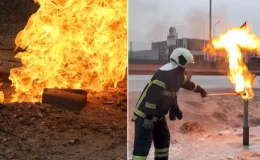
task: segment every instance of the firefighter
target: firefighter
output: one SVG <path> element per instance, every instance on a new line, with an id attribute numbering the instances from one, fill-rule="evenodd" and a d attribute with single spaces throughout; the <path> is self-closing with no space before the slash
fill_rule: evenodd
<path id="1" fill-rule="evenodd" d="M 184 48 L 176 48 L 170 56 L 170 63 L 166 64 L 160 68 L 153 76 L 150 81 L 145 87 L 136 105 L 134 113 L 133 120 L 135 124 L 135 132 L 133 156 L 133 160 L 146 160 L 148 154 L 153 140 L 155 149 L 155 160 L 168 160 L 168 156 L 170 143 L 170 135 L 165 116 L 169 113 L 169 118 L 172 122 L 177 119 L 182 120 L 183 114 L 178 105 L 177 100 L 177 94 L 180 88 L 182 88 L 199 93 L 200 93 L 201 97 L 206 97 L 207 93 L 202 87 L 191 81 L 184 75 L 186 66 L 191 63 L 194 63 L 193 56 L 190 51 Z"/>

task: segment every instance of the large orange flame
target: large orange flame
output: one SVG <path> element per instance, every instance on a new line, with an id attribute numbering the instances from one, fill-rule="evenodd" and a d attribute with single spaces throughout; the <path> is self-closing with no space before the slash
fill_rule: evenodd
<path id="1" fill-rule="evenodd" d="M 249 99 L 253 97 L 254 96 L 253 87 L 253 83 L 255 76 L 249 72 L 247 66 L 244 64 L 243 59 L 243 55 L 241 50 L 246 51 L 260 51 L 260 39 L 256 35 L 251 32 L 249 27 L 245 27 L 241 28 L 234 28 L 222 34 L 217 38 L 212 41 L 212 44 L 215 50 L 226 50 L 229 61 L 229 72 L 228 76 L 230 80 L 234 85 L 235 83 L 235 89 L 238 94 L 239 92 L 243 99 Z"/>
<path id="2" fill-rule="evenodd" d="M 15 88 L 15 92 L 11 101 L 29 101 L 33 102 L 40 101 L 44 88 L 63 88 L 86 89 L 94 91 L 102 91 L 108 85 L 113 83 L 115 88 L 119 81 L 123 79 L 125 75 L 127 60 L 127 1 L 125 0 L 38 0 L 34 0 L 40 4 L 39 10 L 31 16 L 25 28 L 16 37 L 16 46 L 26 50 L 25 52 L 19 52 L 15 57 L 21 59 L 23 66 L 19 68 L 15 68 L 11 70 L 9 78 Z"/>

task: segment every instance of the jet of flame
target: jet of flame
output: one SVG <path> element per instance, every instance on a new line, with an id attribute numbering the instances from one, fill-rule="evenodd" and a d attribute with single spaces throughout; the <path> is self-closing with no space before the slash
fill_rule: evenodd
<path id="1" fill-rule="evenodd" d="M 112 84 L 116 87 L 118 82 L 124 78 L 127 65 L 127 0 L 58 0 L 35 0 L 40 6 L 37 12 L 30 17 L 27 24 L 23 30 L 19 32 L 15 40 L 17 48 L 21 48 L 26 51 L 17 53 L 16 58 L 20 58 L 23 66 L 19 68 L 15 68 L 10 71 L 10 79 L 15 89 L 15 93 L 12 96 L 12 101 L 27 101 L 34 102 L 41 101 L 44 88 L 64 88 L 83 89 L 100 92 Z"/>
<path id="2" fill-rule="evenodd" d="M 241 28 L 234 28 L 222 34 L 218 37 L 212 41 L 212 47 L 213 45 L 215 51 L 218 50 L 226 50 L 229 61 L 229 72 L 228 76 L 231 82 L 231 83 L 235 84 L 235 88 L 236 92 L 240 94 L 243 99 L 249 99 L 253 97 L 254 96 L 253 87 L 254 80 L 255 76 L 249 72 L 249 71 L 246 65 L 244 64 L 243 59 L 243 55 L 241 50 L 246 51 L 255 51 L 259 52 L 260 46 L 260 38 L 258 37 L 250 31 L 249 27 L 245 27 Z"/>

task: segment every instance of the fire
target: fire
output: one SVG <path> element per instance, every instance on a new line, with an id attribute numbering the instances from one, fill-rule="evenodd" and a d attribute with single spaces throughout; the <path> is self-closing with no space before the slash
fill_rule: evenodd
<path id="1" fill-rule="evenodd" d="M 0 91 L 0 103 L 4 102 L 4 92 L 2 91 Z M 0 88 L 2 85 L 2 83 L 0 83 Z"/>
<path id="2" fill-rule="evenodd" d="M 213 46 L 215 50 L 222 50 L 224 49 L 227 53 L 227 54 L 229 61 L 229 72 L 228 76 L 231 82 L 231 83 L 235 84 L 235 91 L 241 95 L 243 99 L 249 99 L 253 97 L 254 96 L 253 87 L 254 80 L 255 76 L 249 72 L 248 68 L 247 67 L 243 61 L 243 56 L 242 52 L 245 51 L 259 51 L 260 47 L 260 38 L 258 37 L 250 31 L 249 27 L 245 27 L 241 28 L 235 28 L 228 31 L 212 41 L 212 46 Z"/>
<path id="3" fill-rule="evenodd" d="M 10 71 L 10 79 L 15 89 L 15 93 L 12 96 L 12 101 L 29 101 L 34 102 L 41 101 L 42 94 L 44 88 L 64 88 L 83 89 L 100 92 L 112 84 L 115 88 L 118 82 L 124 78 L 126 69 L 127 61 L 127 1 L 123 0 L 67 0 L 35 0 L 40 6 L 39 10 L 30 17 L 27 24 L 23 30 L 19 32 L 15 40 L 16 46 L 26 50 L 17 54 L 16 58 L 20 58 L 23 66 L 19 68 L 15 68 Z"/>

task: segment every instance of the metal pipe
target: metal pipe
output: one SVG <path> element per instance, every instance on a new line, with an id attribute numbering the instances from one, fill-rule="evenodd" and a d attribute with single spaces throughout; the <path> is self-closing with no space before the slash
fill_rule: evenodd
<path id="1" fill-rule="evenodd" d="M 237 93 L 210 93 L 206 95 L 210 97 L 211 96 L 236 96 L 239 94 Z"/>
<path id="2" fill-rule="evenodd" d="M 244 114 L 243 129 L 243 144 L 244 146 L 248 146 L 249 144 L 249 133 L 248 118 L 248 101 L 246 98 L 244 101 Z"/>

